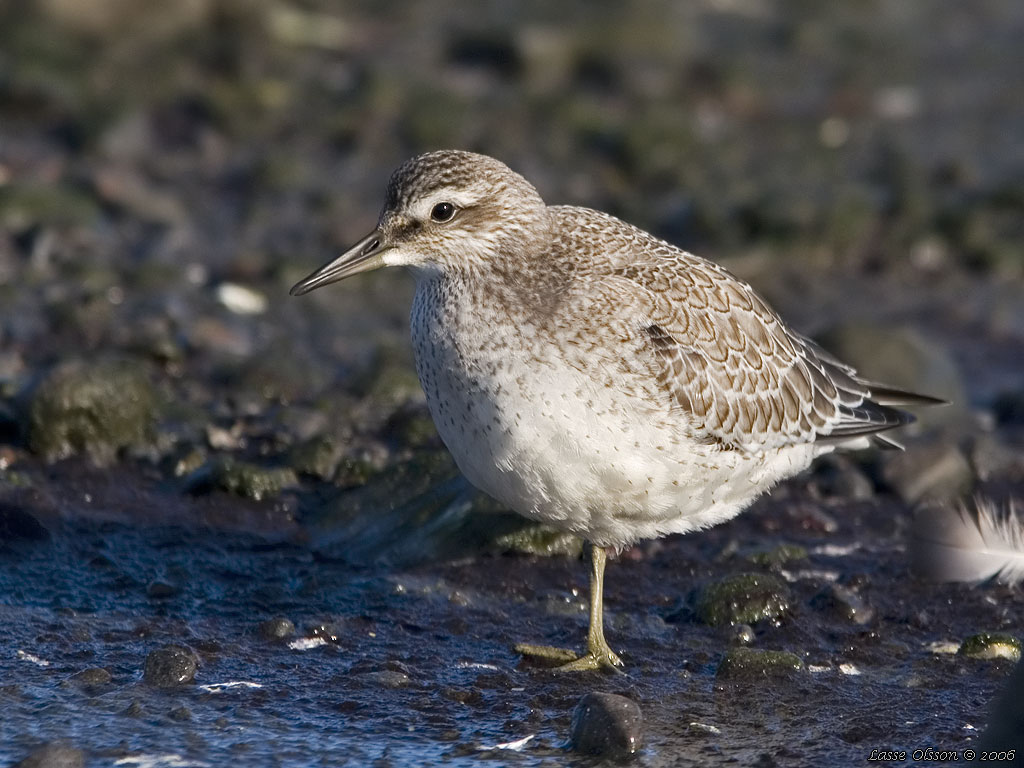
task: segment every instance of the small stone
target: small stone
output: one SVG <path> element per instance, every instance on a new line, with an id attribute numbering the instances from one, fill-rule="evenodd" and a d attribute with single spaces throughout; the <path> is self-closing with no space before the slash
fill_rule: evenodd
<path id="1" fill-rule="evenodd" d="M 753 628 L 747 624 L 740 624 L 733 627 L 731 641 L 733 645 L 742 646 L 749 645 L 755 641 L 755 634 Z"/>
<path id="2" fill-rule="evenodd" d="M 956 445 L 949 443 L 943 443 L 935 445 L 918 446 L 912 451 L 897 454 L 888 460 L 883 469 L 883 476 L 886 482 L 906 504 L 915 504 L 926 499 L 935 500 L 955 499 L 970 491 L 974 483 L 974 474 L 968 460 Z"/>
<path id="3" fill-rule="evenodd" d="M 288 462 L 296 472 L 323 480 L 329 480 L 334 477 L 341 458 L 341 449 L 331 437 L 324 435 L 320 435 L 298 445 L 290 451 Z"/>
<path id="4" fill-rule="evenodd" d="M 125 716 L 138 718 L 146 714 L 145 710 L 140 701 L 136 700 L 132 700 L 128 707 L 121 713 Z"/>
<path id="5" fill-rule="evenodd" d="M 408 674 L 397 670 L 387 669 L 365 673 L 363 677 L 383 688 L 394 689 L 408 687 L 411 683 L 411 679 Z"/>
<path id="6" fill-rule="evenodd" d="M 171 718 L 172 719 L 179 722 L 189 722 L 192 718 L 192 713 L 187 707 L 181 706 L 173 709 L 168 713 Z"/>
<path id="7" fill-rule="evenodd" d="M 162 599 L 172 597 L 180 592 L 180 588 L 174 585 L 158 580 L 150 583 L 147 587 L 146 593 L 148 597 L 155 599 Z"/>
<path id="8" fill-rule="evenodd" d="M 611 757 L 622 757 L 634 754 L 642 747 L 643 715 L 637 703 L 626 697 L 610 693 L 592 692 L 581 697 L 573 712 L 570 737 L 573 750 L 581 753 Z"/>
<path id="9" fill-rule="evenodd" d="M 145 662 L 144 680 L 151 685 L 159 687 L 168 687 L 193 682 L 198 668 L 198 661 L 192 651 L 185 647 L 173 645 L 167 645 L 150 653 Z"/>
<path id="10" fill-rule="evenodd" d="M 828 609 L 841 618 L 858 625 L 868 624 L 875 616 L 874 610 L 866 601 L 850 588 L 839 584 L 831 584 L 811 601 L 814 606 Z"/>
<path id="11" fill-rule="evenodd" d="M 96 686 L 109 684 L 112 679 L 112 674 L 106 669 L 97 667 L 82 670 L 70 676 L 64 683 L 85 686 Z"/>
<path id="12" fill-rule="evenodd" d="M 722 626 L 732 624 L 752 624 L 760 620 L 780 618 L 790 608 L 789 587 L 775 575 L 760 573 L 742 573 L 732 575 L 705 588 L 698 599 L 696 612 L 701 621 L 711 626 Z"/>
<path id="13" fill-rule="evenodd" d="M 726 680 L 757 679 L 790 675 L 803 669 L 803 662 L 797 655 L 788 652 L 756 649 L 743 647 L 737 647 L 729 650 L 719 665 L 716 674 L 716 678 Z"/>
<path id="14" fill-rule="evenodd" d="M 296 630 L 294 623 L 286 618 L 277 617 L 260 622 L 258 630 L 261 637 L 266 640 L 282 640 L 294 635 Z"/>
<path id="15" fill-rule="evenodd" d="M 63 744 L 51 743 L 39 748 L 18 763 L 14 764 L 13 768 L 80 768 L 84 767 L 85 757 L 83 751 Z"/>
<path id="16" fill-rule="evenodd" d="M 41 541 L 49 539 L 50 535 L 48 529 L 26 510 L 17 505 L 4 503 L 0 503 L 0 541 L 10 542 L 16 540 Z"/>
<path id="17" fill-rule="evenodd" d="M 259 315 L 265 313 L 268 307 L 267 297 L 262 293 L 250 287 L 234 283 L 221 283 L 216 290 L 216 295 L 219 302 L 231 312 L 241 315 Z"/>
<path id="18" fill-rule="evenodd" d="M 994 399 L 993 408 L 997 419 L 1000 424 L 1024 424 L 1024 389 L 1002 392 Z"/>
<path id="19" fill-rule="evenodd" d="M 846 456 L 829 455 L 818 462 L 814 470 L 814 485 L 822 496 L 852 500 L 867 500 L 874 496 L 874 485 L 869 477 Z"/>
<path id="20" fill-rule="evenodd" d="M 193 447 L 177 460 L 174 465 L 173 471 L 174 477 L 183 477 L 192 473 L 200 469 L 206 461 L 207 457 L 206 451 L 199 447 Z"/>
<path id="21" fill-rule="evenodd" d="M 969 637 L 960 645 L 959 653 L 970 658 L 983 659 L 1007 659 L 1017 663 L 1021 657 L 1021 642 L 1016 638 L 1010 635 L 993 633 L 981 633 Z"/>

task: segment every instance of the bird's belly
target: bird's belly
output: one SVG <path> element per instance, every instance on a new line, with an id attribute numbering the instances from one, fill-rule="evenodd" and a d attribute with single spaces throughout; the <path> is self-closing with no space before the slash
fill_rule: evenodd
<path id="1" fill-rule="evenodd" d="M 773 483 L 806 467 L 813 455 L 807 450 L 753 456 L 688 438 L 683 414 L 661 410 L 657 405 L 633 401 L 620 390 L 599 385 L 574 368 L 533 358 L 528 365 L 517 365 L 508 357 L 481 365 L 466 365 L 466 357 L 437 356 L 417 361 L 430 409 L 440 434 L 462 471 L 472 483 L 522 515 L 569 530 L 601 545 L 620 546 L 636 540 L 709 526 L 733 516 Z"/>

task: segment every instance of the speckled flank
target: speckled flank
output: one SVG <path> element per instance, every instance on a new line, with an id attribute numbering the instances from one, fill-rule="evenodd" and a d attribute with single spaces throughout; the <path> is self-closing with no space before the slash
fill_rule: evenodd
<path id="1" fill-rule="evenodd" d="M 872 399 L 874 386 L 788 327 L 749 286 L 718 267 L 608 215 L 583 208 L 545 205 L 533 186 L 498 161 L 472 153 L 444 151 L 413 158 L 391 180 L 378 228 L 385 240 L 385 263 L 411 266 L 418 280 L 411 321 L 418 373 L 439 432 L 469 480 L 520 513 L 575 532 L 601 546 L 621 546 L 638 539 L 707 526 L 732 517 L 774 483 L 807 467 L 816 456 L 840 446 L 864 446 L 878 432 L 907 422 L 907 415 L 889 406 L 915 396 L 880 387 L 883 398 Z M 431 221 L 433 205 L 452 201 L 458 212 L 449 222 Z"/>

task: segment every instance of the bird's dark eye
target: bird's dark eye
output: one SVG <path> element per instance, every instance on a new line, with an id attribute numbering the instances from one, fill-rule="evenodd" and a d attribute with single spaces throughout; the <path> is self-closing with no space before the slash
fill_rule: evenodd
<path id="1" fill-rule="evenodd" d="M 449 202 L 440 202 L 433 207 L 430 214 L 432 220 L 436 222 L 446 222 L 452 219 L 456 211 L 455 206 Z"/>

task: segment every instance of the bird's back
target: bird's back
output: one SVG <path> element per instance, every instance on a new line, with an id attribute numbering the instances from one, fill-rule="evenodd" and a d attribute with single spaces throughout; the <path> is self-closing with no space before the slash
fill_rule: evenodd
<path id="1" fill-rule="evenodd" d="M 913 417 L 893 405 L 939 401 L 864 380 L 851 368 L 788 327 L 750 286 L 718 265 L 677 248 L 607 214 L 578 207 L 550 207 L 557 236 L 553 243 L 554 260 L 565 259 L 573 265 L 572 287 L 564 293 L 562 317 L 575 328 L 574 341 L 584 353 L 571 356 L 577 366 L 592 366 L 598 376 L 612 368 L 632 372 L 631 381 L 647 376 L 646 396 L 678 413 L 699 437 L 717 442 L 726 448 L 753 451 L 807 443 L 861 447 L 872 441 L 891 444 L 880 432 L 908 423 Z"/>

